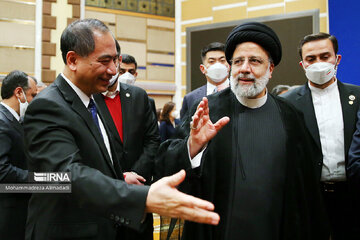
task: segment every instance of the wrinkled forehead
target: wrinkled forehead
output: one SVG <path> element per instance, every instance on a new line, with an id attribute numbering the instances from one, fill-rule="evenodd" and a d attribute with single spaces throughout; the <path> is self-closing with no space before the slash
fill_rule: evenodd
<path id="1" fill-rule="evenodd" d="M 233 59 L 241 57 L 254 57 L 269 58 L 270 55 L 269 54 L 262 46 L 254 42 L 241 42 L 243 43 L 239 43 L 236 47 L 232 57 Z"/>
<path id="2" fill-rule="evenodd" d="M 96 54 L 97 56 L 102 58 L 105 57 L 109 57 L 113 58 L 117 56 L 116 46 L 115 41 L 111 33 L 112 32 L 104 32 L 96 31 L 96 30 L 92 33 L 94 34 L 95 48 L 92 54 Z"/>

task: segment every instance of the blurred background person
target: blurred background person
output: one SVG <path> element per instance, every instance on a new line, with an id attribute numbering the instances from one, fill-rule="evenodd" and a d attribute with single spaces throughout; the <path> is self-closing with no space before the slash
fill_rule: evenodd
<path id="1" fill-rule="evenodd" d="M 137 70 L 138 66 L 136 59 L 131 55 L 127 54 L 121 54 L 122 61 L 120 62 L 119 71 L 119 76 L 118 78 L 119 82 L 124 83 L 130 85 L 134 85 L 136 81 L 136 78 L 138 74 Z M 148 96 L 151 109 L 154 113 L 156 116 L 156 111 L 155 100 L 152 98 Z"/>
<path id="2" fill-rule="evenodd" d="M 272 94 L 277 96 L 286 92 L 290 89 L 290 86 L 288 85 L 278 85 L 276 86 L 272 89 L 271 94 Z"/>
<path id="3" fill-rule="evenodd" d="M 25 73 L 21 71 L 16 70 L 9 73 L 4 79 L 2 83 L 1 94 L 3 100 L 0 104 L 0 183 L 26 183 L 28 178 L 28 170 L 27 161 L 24 149 L 24 133 L 23 128 L 20 122 L 24 115 L 28 105 L 37 94 L 36 81 Z M 0 196 L 0 239 L 23 240 L 25 236 L 25 228 L 26 222 L 28 201 L 31 194 L 21 193 L 2 193 Z"/>
<path id="4" fill-rule="evenodd" d="M 164 106 L 160 115 L 160 127 L 159 127 L 161 142 L 163 142 L 170 138 L 174 135 L 175 131 L 175 127 L 180 123 L 180 120 L 176 118 L 178 118 L 178 113 L 176 110 L 176 106 L 174 102 L 167 102 Z"/>

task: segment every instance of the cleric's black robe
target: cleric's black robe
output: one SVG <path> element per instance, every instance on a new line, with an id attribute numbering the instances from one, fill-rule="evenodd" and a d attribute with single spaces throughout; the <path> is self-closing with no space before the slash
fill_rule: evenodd
<path id="1" fill-rule="evenodd" d="M 264 240 L 273 239 L 273 237 L 265 238 L 256 238 L 247 231 L 238 231 L 239 236 L 233 236 L 231 230 L 231 220 L 233 216 L 234 206 L 238 202 L 234 202 L 235 188 L 236 184 L 236 178 L 246 178 L 246 169 L 240 173 L 235 171 L 241 169 L 236 165 L 240 159 L 236 156 L 235 137 L 239 137 L 236 128 L 239 114 L 247 108 L 241 106 L 229 88 L 216 94 L 208 96 L 211 121 L 215 122 L 223 116 L 230 116 L 230 121 L 209 143 L 203 155 L 200 167 L 192 170 L 186 145 L 187 139 L 173 139 L 162 144 L 159 151 L 159 156 L 156 162 L 157 177 L 169 175 L 174 173 L 181 169 L 186 169 L 187 177 L 184 183 L 180 186 L 181 190 L 214 203 L 216 212 L 220 214 L 220 222 L 218 226 L 213 226 L 189 222 L 185 223 L 183 239 L 206 240 L 214 240 L 251 239 Z M 309 146 L 312 142 L 305 129 L 300 117 L 294 108 L 283 100 L 269 95 L 267 101 L 273 101 L 277 106 L 285 132 L 285 154 L 286 158 L 283 162 L 283 189 L 279 198 L 282 205 L 281 210 L 277 232 L 274 236 L 278 236 L 278 239 L 296 240 L 317 239 L 328 239 L 329 235 L 324 213 L 320 192 L 319 182 L 315 179 L 315 163 L 313 159 L 314 154 Z M 196 109 L 195 105 L 190 112 L 188 119 L 181 126 L 183 132 L 189 132 L 189 122 Z M 249 200 L 256 197 L 250 192 L 244 190 L 243 197 Z M 249 224 L 256 229 L 258 223 L 249 218 Z M 251 217 L 251 209 L 243 209 L 247 214 Z M 262 231 L 261 225 L 257 231 Z"/>

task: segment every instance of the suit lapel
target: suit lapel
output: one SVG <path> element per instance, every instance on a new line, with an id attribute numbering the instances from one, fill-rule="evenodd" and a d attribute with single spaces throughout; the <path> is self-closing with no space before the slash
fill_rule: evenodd
<path id="1" fill-rule="evenodd" d="M 132 101 L 133 97 L 132 94 L 127 85 L 120 83 L 120 96 L 122 113 L 123 129 L 123 139 L 124 145 L 126 145 L 129 129 L 131 126 L 131 120 L 132 122 L 131 116 L 134 115 L 130 112 L 133 110 L 132 105 Z"/>
<path id="2" fill-rule="evenodd" d="M 297 100 L 300 108 L 302 110 L 304 117 L 305 123 L 311 135 L 315 141 L 318 147 L 321 149 L 321 146 L 319 132 L 316 117 L 312 99 L 311 93 L 309 88 L 307 84 L 306 84 L 300 88 L 303 88 L 299 91 Z"/>
<path id="3" fill-rule="evenodd" d="M 92 118 L 90 113 L 84 105 L 83 103 L 73 90 L 60 75 L 59 75 L 55 82 L 59 89 L 62 93 L 64 97 L 64 99 L 70 103 L 71 104 L 71 108 L 83 119 L 99 146 L 104 157 L 105 161 L 109 167 L 112 171 L 115 176 L 116 174 L 114 168 L 109 155 L 106 148 L 104 141 L 97 127 Z"/>
<path id="4" fill-rule="evenodd" d="M 103 95 L 101 93 L 99 94 L 95 94 L 94 97 L 95 101 L 102 116 L 107 124 L 109 128 L 110 133 L 118 144 L 120 144 L 121 149 L 122 151 L 123 145 L 123 144 L 121 140 L 116 127 L 113 120 L 111 115 L 105 102 Z"/>
<path id="5" fill-rule="evenodd" d="M 344 142 L 346 155 L 347 157 L 347 152 L 350 146 L 354 129 L 356 118 L 355 118 L 358 108 L 357 109 L 359 99 L 357 98 L 356 94 L 346 88 L 345 85 L 338 80 L 337 82 L 338 86 L 341 104 L 342 108 L 344 127 Z"/>
<path id="6" fill-rule="evenodd" d="M 0 104 L 0 111 L 4 113 L 4 114 L 16 131 L 18 131 L 21 136 L 25 135 L 24 134 L 23 128 L 19 122 L 12 114 L 6 107 Z"/>
<path id="7" fill-rule="evenodd" d="M 116 149 L 113 142 L 115 138 L 114 135 L 118 137 L 121 143 L 121 141 L 116 128 L 115 126 L 115 132 L 113 132 L 113 130 L 109 128 L 109 125 L 114 125 L 111 115 L 108 110 L 105 102 L 103 99 L 103 103 L 104 103 L 106 108 L 101 107 L 96 103 L 98 109 L 98 113 L 103 123 L 109 139 L 110 146 L 112 153 L 113 166 L 116 173 L 118 179 L 123 179 L 122 170 L 121 166 L 120 166 L 118 154 L 122 155 L 120 154 L 124 151 L 122 151 L 122 145 L 120 145 L 121 151 L 117 150 L 114 149 Z M 107 116 L 105 119 L 105 115 L 110 115 L 110 120 Z"/>

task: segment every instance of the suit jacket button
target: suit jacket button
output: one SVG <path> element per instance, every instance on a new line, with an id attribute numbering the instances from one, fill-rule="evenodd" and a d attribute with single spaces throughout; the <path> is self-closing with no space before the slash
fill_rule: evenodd
<path id="1" fill-rule="evenodd" d="M 318 166 L 322 166 L 322 162 L 318 162 Z"/>

